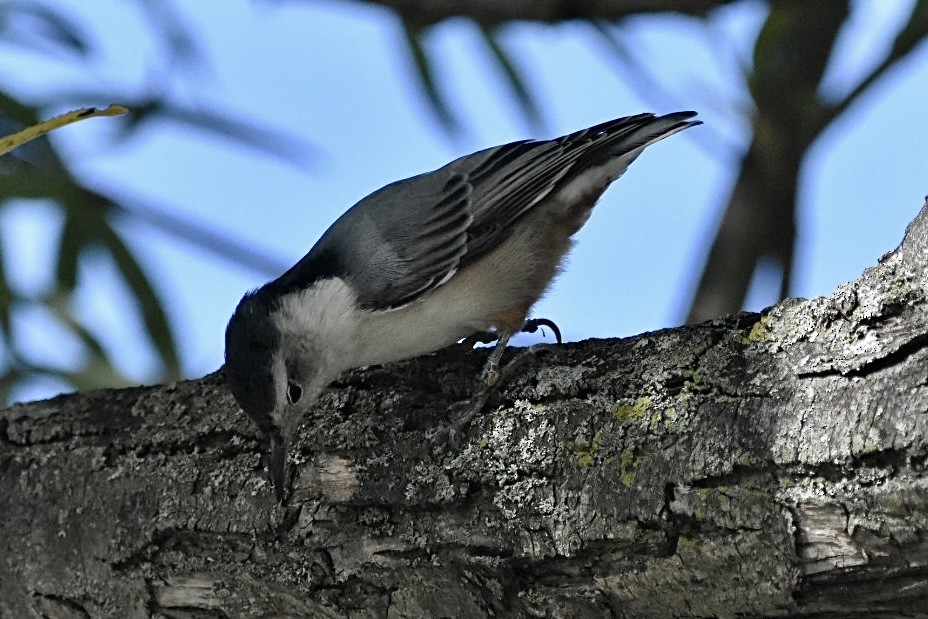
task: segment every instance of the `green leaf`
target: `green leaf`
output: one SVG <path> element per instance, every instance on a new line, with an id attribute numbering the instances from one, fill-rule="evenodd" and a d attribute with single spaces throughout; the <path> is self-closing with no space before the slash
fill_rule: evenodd
<path id="1" fill-rule="evenodd" d="M 407 21 L 403 21 L 404 31 L 407 48 L 414 63 L 417 77 L 430 106 L 443 128 L 450 134 L 456 134 L 460 129 L 459 124 L 439 88 L 435 79 L 432 64 L 424 45 L 425 30 L 422 28 Z"/>
<path id="2" fill-rule="evenodd" d="M 57 287 L 64 292 L 69 293 L 74 290 L 77 284 L 78 264 L 80 254 L 89 240 L 77 214 L 72 210 L 65 220 L 59 240 L 59 245 L 56 269 L 56 277 Z"/>
<path id="3" fill-rule="evenodd" d="M 106 388 L 122 388 L 137 385 L 137 381 L 130 380 L 115 368 L 107 356 L 103 355 L 92 355 L 79 371 L 67 371 L 59 372 L 58 375 L 71 384 L 79 391 Z"/>
<path id="4" fill-rule="evenodd" d="M 25 376 L 22 370 L 14 366 L 10 366 L 0 377 L 0 404 L 9 404 L 10 402 L 12 391 L 18 383 L 22 381 Z"/>
<path id="5" fill-rule="evenodd" d="M 8 282 L 2 249 L 0 249 L 0 329 L 7 340 L 10 340 L 12 320 L 11 316 L 14 299 L 14 294 Z"/>
<path id="6" fill-rule="evenodd" d="M 106 358 L 91 356 L 80 370 L 69 370 L 41 364 L 35 364 L 27 362 L 20 362 L 21 368 L 8 372 L 18 378 L 13 383 L 38 375 L 57 378 L 69 384 L 79 391 L 104 388 L 118 388 L 131 386 L 137 384 L 118 372 Z M 0 388 L 4 387 L 0 383 Z M 9 397 L 8 392 L 5 397 Z"/>
<path id="7" fill-rule="evenodd" d="M 527 85 L 520 74 L 509 54 L 503 47 L 503 43 L 497 32 L 481 25 L 480 28 L 483 39 L 494 59 L 507 78 L 508 84 L 514 95 L 522 113 L 526 119 L 534 129 L 540 131 L 544 126 L 543 117 L 534 98 L 531 94 Z"/>
<path id="8" fill-rule="evenodd" d="M 175 340 L 162 305 L 148 278 L 134 256 L 113 228 L 107 226 L 97 230 L 97 240 L 107 249 L 138 303 L 146 330 L 160 356 L 165 368 L 166 379 L 170 380 L 179 379 L 181 375 L 180 365 Z"/>

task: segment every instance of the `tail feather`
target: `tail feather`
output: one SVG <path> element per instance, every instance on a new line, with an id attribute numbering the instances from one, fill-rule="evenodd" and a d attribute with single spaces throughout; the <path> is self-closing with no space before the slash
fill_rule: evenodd
<path id="1" fill-rule="evenodd" d="M 657 117 L 652 114 L 641 114 L 606 122 L 573 135 L 582 139 L 588 137 L 599 138 L 600 143 L 586 152 L 579 163 L 583 165 L 596 165 L 604 160 L 629 154 L 633 156 L 626 161 L 630 164 L 645 147 L 690 127 L 702 124 L 699 120 L 689 120 L 697 114 L 692 111 L 681 111 Z M 588 134 L 581 138 L 580 133 Z"/>
<path id="2" fill-rule="evenodd" d="M 567 148 L 579 148 L 584 150 L 574 162 L 570 170 L 560 181 L 553 194 L 557 197 L 556 202 L 565 214 L 570 213 L 571 227 L 579 229 L 589 215 L 589 211 L 609 185 L 618 179 L 647 146 L 685 129 L 703 123 L 690 120 L 696 113 L 688 110 L 657 117 L 652 114 L 644 114 L 613 120 L 564 137 L 562 144 Z"/>

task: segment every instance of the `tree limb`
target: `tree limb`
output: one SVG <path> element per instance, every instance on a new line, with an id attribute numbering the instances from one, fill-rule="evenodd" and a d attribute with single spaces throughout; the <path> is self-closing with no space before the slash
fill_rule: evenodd
<path id="1" fill-rule="evenodd" d="M 719 6 L 729 4 L 733 0 L 509 0 L 505 2 L 494 0 L 465 0 L 452 2 L 428 0 L 358 0 L 365 3 L 384 6 L 396 12 L 405 21 L 427 26 L 455 17 L 464 17 L 488 27 L 514 21 L 532 21 L 552 23 L 576 19 L 616 20 L 634 15 L 671 12 L 699 16 L 703 16 Z"/>
<path id="2" fill-rule="evenodd" d="M 825 113 L 821 119 L 822 131 L 863 95 L 877 81 L 889 71 L 894 68 L 922 44 L 928 36 L 928 0 L 918 0 L 912 7 L 912 12 L 908 21 L 898 33 L 891 48 L 884 59 L 843 98 L 838 102 L 825 105 Z"/>
<path id="3" fill-rule="evenodd" d="M 746 314 L 620 340 L 585 341 L 528 360 L 456 441 L 446 438 L 454 403 L 467 398 L 485 353 L 454 349 L 402 363 L 350 372 L 320 401 L 294 445 L 293 494 L 287 506 L 277 505 L 262 469 L 266 448 L 228 394 L 220 375 L 163 386 L 81 393 L 14 407 L 0 414 L 0 617 L 488 617 L 922 616 L 928 605 L 928 225 L 928 210 L 921 211 L 899 249 L 828 298 L 789 300 L 760 315 Z"/>

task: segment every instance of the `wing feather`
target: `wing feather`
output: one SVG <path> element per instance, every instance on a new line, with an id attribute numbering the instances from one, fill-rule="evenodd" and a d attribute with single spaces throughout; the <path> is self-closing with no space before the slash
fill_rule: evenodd
<path id="1" fill-rule="evenodd" d="M 448 280 L 458 270 L 489 252 L 506 240 L 515 222 L 563 184 L 588 168 L 628 154 L 632 160 L 644 146 L 694 124 L 692 112 L 681 112 L 660 117 L 646 114 L 616 119 L 549 141 L 519 141 L 467 155 L 435 171 L 391 184 L 360 201 L 335 222 L 306 256 L 274 284 L 287 288 L 303 288 L 323 277 L 337 276 L 349 281 L 357 292 L 359 305 L 370 310 L 400 307 Z"/>

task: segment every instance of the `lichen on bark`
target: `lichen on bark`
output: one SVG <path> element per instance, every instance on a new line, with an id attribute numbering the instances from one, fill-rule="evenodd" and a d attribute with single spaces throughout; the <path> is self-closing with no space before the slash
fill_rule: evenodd
<path id="1" fill-rule="evenodd" d="M 448 433 L 454 404 L 467 398 L 486 352 L 451 349 L 407 362 L 352 371 L 338 381 L 306 420 L 292 449 L 293 492 L 287 505 L 277 505 L 264 473 L 265 444 L 234 404 L 219 374 L 171 385 L 78 394 L 12 407 L 0 416 L 0 617 L 238 617 L 242 616 L 399 617 L 550 617 L 920 616 L 928 606 L 928 475 L 928 350 L 928 215 L 923 211 L 910 227 L 903 245 L 829 297 L 789 300 L 760 314 L 744 314 L 619 340 L 593 340 L 561 346 L 527 361 L 453 440 Z"/>

